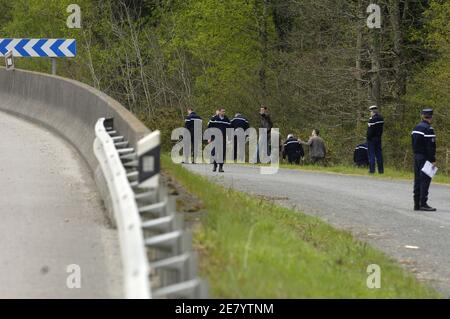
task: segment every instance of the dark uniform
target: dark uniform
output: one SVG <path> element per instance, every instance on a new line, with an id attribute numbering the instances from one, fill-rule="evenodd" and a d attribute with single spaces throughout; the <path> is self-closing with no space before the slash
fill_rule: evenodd
<path id="1" fill-rule="evenodd" d="M 412 135 L 412 145 L 414 156 L 414 170 L 415 174 L 414 187 L 414 210 L 435 211 L 436 209 L 429 207 L 427 203 L 431 178 L 421 171 L 427 161 L 434 163 L 436 160 L 436 136 L 433 128 L 425 119 L 414 128 Z M 423 109 L 422 114 L 431 118 L 433 114 L 433 109 Z"/>
<path id="2" fill-rule="evenodd" d="M 298 165 L 300 164 L 300 159 L 304 157 L 305 153 L 303 148 L 301 144 L 297 139 L 292 136 L 290 136 L 286 141 L 284 144 L 283 151 L 283 160 L 287 157 L 289 164 L 294 164 L 294 163 Z"/>
<path id="3" fill-rule="evenodd" d="M 368 147 L 369 165 L 369 170 L 371 174 L 375 173 L 375 162 L 377 162 L 378 170 L 380 174 L 384 174 L 384 166 L 382 152 L 382 137 L 384 125 L 384 119 L 380 114 L 376 113 L 369 119 L 368 125 L 367 136 Z M 373 106 L 370 110 L 374 110 Z"/>
<path id="4" fill-rule="evenodd" d="M 367 142 L 360 144 L 355 148 L 354 153 L 354 160 L 355 164 L 359 167 L 366 167 L 369 165 L 368 150 L 368 146 Z"/>
<path id="5" fill-rule="evenodd" d="M 191 139 L 190 143 L 191 143 L 190 149 L 191 151 L 192 161 L 194 164 L 197 157 L 198 150 L 195 147 L 195 128 L 197 125 L 198 129 L 197 134 L 202 134 L 202 118 L 195 113 L 196 112 L 191 112 L 185 119 L 185 127 L 190 133 Z M 200 138 L 197 136 L 197 143 L 201 143 L 202 139 L 201 135 Z"/>
<path id="6" fill-rule="evenodd" d="M 216 128 L 220 130 L 222 134 L 223 143 L 223 147 L 222 156 L 219 155 L 221 154 L 215 154 L 218 153 L 214 148 L 212 152 L 214 168 L 213 171 L 217 171 L 217 166 L 219 166 L 219 171 L 223 173 L 223 166 L 226 156 L 226 143 L 227 139 L 226 130 L 227 128 L 231 128 L 231 124 L 228 118 L 229 117 L 224 116 L 222 119 L 219 115 L 214 115 L 210 120 L 208 124 L 208 128 Z"/>
<path id="7" fill-rule="evenodd" d="M 249 127 L 249 121 L 244 117 L 240 114 L 236 114 L 236 115 L 231 121 L 231 126 L 234 130 L 241 129 L 245 132 Z M 237 160 L 238 140 L 237 136 L 234 136 L 234 160 Z M 243 154 L 244 156 L 244 160 L 245 158 L 245 154 Z M 245 152 L 245 147 L 244 150 Z"/>

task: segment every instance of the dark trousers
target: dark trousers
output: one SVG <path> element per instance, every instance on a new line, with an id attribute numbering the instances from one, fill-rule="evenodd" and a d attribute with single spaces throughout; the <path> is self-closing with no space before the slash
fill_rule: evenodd
<path id="1" fill-rule="evenodd" d="M 266 133 L 268 134 L 266 142 L 266 151 L 267 157 L 270 157 L 271 153 L 271 137 L 270 132 Z M 264 140 L 261 140 L 261 135 L 257 145 L 256 152 L 257 152 L 256 157 L 256 163 L 262 163 L 261 157 L 260 154 L 260 148 L 259 143 L 263 143 Z"/>
<path id="2" fill-rule="evenodd" d="M 368 166 L 368 162 L 362 161 L 360 162 L 356 162 L 357 167 L 363 168 L 363 167 L 367 168 Z"/>
<path id="3" fill-rule="evenodd" d="M 218 151 L 217 153 L 215 148 L 213 149 L 211 154 L 213 157 L 213 164 L 215 168 L 218 166 L 222 169 L 226 158 L 226 140 L 223 140 L 223 147 L 221 157 Z"/>
<path id="4" fill-rule="evenodd" d="M 382 146 L 381 139 L 377 138 L 372 140 L 368 141 L 368 145 L 369 165 L 369 169 L 370 173 L 375 173 L 375 163 L 377 163 L 379 173 L 382 174 L 384 173 L 384 166 L 382 152 Z"/>
<path id="5" fill-rule="evenodd" d="M 300 155 L 290 155 L 292 156 L 288 156 L 288 160 L 289 164 L 294 164 L 299 165 L 300 163 Z"/>
<path id="6" fill-rule="evenodd" d="M 190 136 L 190 140 L 188 139 L 185 140 L 184 147 L 186 152 L 184 155 L 184 163 L 195 163 L 196 160 L 201 151 L 201 150 L 198 149 L 202 145 L 202 141 L 200 140 L 196 143 L 201 145 L 197 145 L 197 149 L 195 148 L 195 136 L 194 131 L 189 130 Z M 189 150 L 189 152 L 186 151 Z"/>
<path id="7" fill-rule="evenodd" d="M 191 135 L 192 133 L 191 138 L 191 153 L 192 163 L 195 163 L 196 157 L 197 159 L 198 152 L 199 151 L 195 149 L 195 140 L 194 135 L 192 132 Z"/>
<path id="8" fill-rule="evenodd" d="M 243 152 L 243 154 L 240 154 L 240 158 L 238 158 L 238 147 L 239 149 L 238 142 L 238 137 L 236 136 L 234 136 L 234 144 L 233 157 L 235 161 L 244 162 L 246 162 L 246 143 L 244 146 L 242 150 Z"/>
<path id="9" fill-rule="evenodd" d="M 224 165 L 223 163 L 219 163 L 214 160 L 213 163 L 214 168 L 216 169 L 218 165 L 219 167 L 219 169 L 223 169 L 223 165 Z"/>
<path id="10" fill-rule="evenodd" d="M 414 165 L 414 171 L 415 175 L 414 184 L 414 199 L 420 199 L 420 204 L 422 205 L 427 203 L 428 199 L 429 189 L 431 182 L 431 178 L 427 175 L 421 171 L 425 164 L 426 159 L 420 156 L 415 156 Z"/>

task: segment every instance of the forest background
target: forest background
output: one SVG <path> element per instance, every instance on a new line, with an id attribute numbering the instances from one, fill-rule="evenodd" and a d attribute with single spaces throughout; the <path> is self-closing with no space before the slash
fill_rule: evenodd
<path id="1" fill-rule="evenodd" d="M 293 133 L 306 140 L 313 128 L 319 128 L 329 150 L 329 163 L 350 164 L 354 147 L 365 139 L 369 105 L 378 104 L 385 119 L 384 154 L 389 167 L 411 169 L 411 131 L 420 118 L 420 110 L 425 107 L 435 108 L 435 127 L 438 137 L 438 165 L 449 174 L 450 132 L 450 1 L 438 0 L 155 0 L 0 0 L 0 37 L 47 38 L 77 38 L 79 55 L 74 59 L 58 60 L 58 74 L 87 83 L 115 98 L 133 112 L 151 128 L 162 130 L 166 149 L 171 146 L 170 134 L 173 129 L 182 125 L 187 106 L 194 107 L 206 121 L 218 106 L 225 107 L 229 116 L 239 111 L 249 119 L 253 127 L 259 127 L 259 105 L 268 105 L 275 124 L 284 136 Z M 67 6 L 75 1 L 82 9 L 82 29 L 67 29 Z M 372 3 L 380 4 L 382 11 L 382 29 L 368 29 L 366 7 Z M 45 72 L 52 70 L 48 59 L 16 59 L 16 67 Z"/>

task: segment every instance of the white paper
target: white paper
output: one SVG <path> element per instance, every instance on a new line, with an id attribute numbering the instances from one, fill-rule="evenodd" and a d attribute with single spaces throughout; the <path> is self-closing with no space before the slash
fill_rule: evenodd
<path id="1" fill-rule="evenodd" d="M 422 167 L 422 172 L 423 172 L 431 178 L 433 178 L 436 174 L 438 170 L 438 168 L 437 167 L 433 167 L 433 164 L 431 162 L 427 161 L 426 162 L 423 168 Z"/>

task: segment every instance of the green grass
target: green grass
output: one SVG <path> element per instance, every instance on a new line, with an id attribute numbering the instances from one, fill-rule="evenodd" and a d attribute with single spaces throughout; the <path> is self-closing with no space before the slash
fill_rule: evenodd
<path id="1" fill-rule="evenodd" d="M 414 178 L 414 173 L 410 171 L 401 170 L 389 167 L 385 168 L 385 173 L 381 175 L 377 173 L 373 175 L 373 176 L 369 174 L 368 169 L 364 168 L 359 168 L 355 166 L 339 165 L 330 166 L 308 165 L 302 165 L 302 166 L 286 164 L 282 163 L 284 164 L 280 164 L 280 168 L 289 169 L 294 169 L 306 171 L 312 171 L 326 173 L 330 173 L 347 175 L 366 176 L 370 176 L 374 178 L 406 180 L 412 181 Z M 445 184 L 450 184 L 450 176 L 446 175 L 441 172 L 439 172 L 433 179 L 432 183 Z"/>
<path id="2" fill-rule="evenodd" d="M 209 280 L 212 297 L 235 298 L 431 298 L 442 296 L 417 281 L 413 276 L 405 271 L 391 259 L 364 243 L 356 240 L 348 232 L 337 230 L 316 218 L 276 205 L 268 201 L 224 188 L 186 170 L 180 166 L 172 163 L 168 156 L 163 156 L 163 169 L 174 178 L 189 192 L 201 200 L 208 211 L 194 235 L 195 248 L 200 252 L 201 275 Z M 382 289 L 368 289 L 366 284 L 367 276 L 366 270 L 369 264 L 377 264 L 381 267 Z"/>

